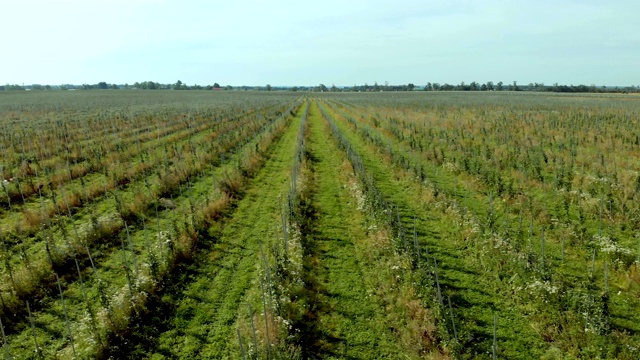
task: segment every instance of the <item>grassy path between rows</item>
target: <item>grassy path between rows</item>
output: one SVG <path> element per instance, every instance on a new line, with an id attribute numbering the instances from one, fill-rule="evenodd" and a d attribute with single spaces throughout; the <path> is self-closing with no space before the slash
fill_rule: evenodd
<path id="1" fill-rule="evenodd" d="M 236 350 L 230 340 L 235 332 L 233 325 L 238 315 L 243 299 L 255 276 L 256 264 L 260 258 L 260 242 L 268 236 L 272 224 L 278 220 L 280 201 L 279 197 L 287 190 L 289 173 L 292 163 L 299 118 L 295 118 L 291 123 L 263 168 L 252 181 L 244 197 L 238 204 L 232 218 L 227 221 L 221 229 L 219 239 L 212 249 L 199 260 L 197 268 L 192 268 L 184 279 L 186 286 L 177 293 L 167 296 L 175 298 L 165 303 L 177 302 L 175 313 L 170 319 L 166 319 L 165 330 L 157 338 L 150 349 L 140 349 L 141 353 L 152 359 L 175 358 L 193 359 L 198 358 L 237 358 Z"/>
<path id="2" fill-rule="evenodd" d="M 175 269 L 164 283 L 161 298 L 156 298 L 148 305 L 151 310 L 143 323 L 129 334 L 129 341 L 122 341 L 119 348 L 112 348 L 110 355 L 116 358 L 219 358 L 229 352 L 228 334 L 233 332 L 232 324 L 241 299 L 252 278 L 259 252 L 259 243 L 266 234 L 266 228 L 270 221 L 264 221 L 277 208 L 279 189 L 287 186 L 287 172 L 295 143 L 295 133 L 299 119 L 287 120 L 285 132 L 272 146 L 266 155 L 268 159 L 256 175 L 246 186 L 242 199 L 238 200 L 231 211 L 231 217 L 211 226 L 206 241 L 200 243 L 198 253 L 193 260 Z"/>
<path id="3" fill-rule="evenodd" d="M 311 228 L 303 241 L 305 252 L 306 285 L 314 298 L 315 322 L 308 327 L 303 337 L 302 352 L 303 358 L 369 359 L 393 357 L 403 353 L 392 331 L 386 326 L 384 309 L 373 299 L 357 256 L 356 241 L 368 237 L 364 218 L 347 186 L 346 169 L 344 156 L 331 137 L 330 132 L 316 105 L 309 110 L 309 139 L 307 144 L 312 175 L 312 207 L 314 211 Z"/>

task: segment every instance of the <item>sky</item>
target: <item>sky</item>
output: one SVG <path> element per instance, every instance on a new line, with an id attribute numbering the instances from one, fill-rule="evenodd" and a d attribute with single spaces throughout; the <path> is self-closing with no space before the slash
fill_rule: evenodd
<path id="1" fill-rule="evenodd" d="M 534 82 L 553 84 L 640 85 L 640 1 L 634 0 L 535 0 L 325 0 L 319 1 L 283 0 L 0 0 L 1 31 L 0 84 L 95 84 L 102 81 L 119 84 L 147 81 L 206 85 L 217 82 L 221 85 L 306 85 L 403 84 L 495 82 L 526 84 Z"/>

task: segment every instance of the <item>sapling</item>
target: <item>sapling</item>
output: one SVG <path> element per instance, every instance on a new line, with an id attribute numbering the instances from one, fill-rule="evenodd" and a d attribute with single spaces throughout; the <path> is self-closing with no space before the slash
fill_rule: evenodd
<path id="1" fill-rule="evenodd" d="M 67 157 L 66 168 L 68 173 L 69 179 L 69 180 L 73 180 L 72 173 L 70 167 L 70 163 L 68 159 L 69 152 L 67 152 Z"/>
<path id="2" fill-rule="evenodd" d="M 153 279 L 158 279 L 158 260 L 156 256 L 155 252 L 152 248 L 149 239 L 148 232 L 146 228 L 146 222 L 143 222 L 143 231 L 145 235 L 145 245 L 148 250 L 148 263 L 151 275 Z"/>
<path id="3" fill-rule="evenodd" d="M 124 242 L 124 240 L 121 236 L 121 243 L 122 257 L 125 273 L 127 280 L 128 287 L 130 292 L 130 296 L 133 300 L 134 294 L 134 286 L 131 272 L 128 259 L 127 260 L 126 250 Z"/>
<path id="4" fill-rule="evenodd" d="M 458 343 L 457 329 L 456 331 L 454 316 L 451 303 L 450 296 L 447 296 L 448 300 L 448 306 L 449 308 L 452 325 L 453 330 L 454 334 L 454 338 Z"/>
<path id="5" fill-rule="evenodd" d="M 33 271 L 29 257 L 26 251 L 27 244 L 23 243 L 19 246 L 21 253 L 21 257 L 29 274 L 32 279 L 34 278 Z"/>
<path id="6" fill-rule="evenodd" d="M 125 230 L 127 237 L 129 249 L 132 255 L 132 263 L 135 273 L 135 277 L 137 278 L 139 274 L 139 271 L 137 263 L 137 258 L 135 252 L 134 253 L 133 243 L 131 239 L 129 230 L 128 226 L 126 222 L 124 222 L 125 228 Z"/>
<path id="7" fill-rule="evenodd" d="M 437 289 L 437 298 L 439 303 L 442 308 L 444 307 L 442 295 L 439 280 L 438 273 L 437 260 L 435 256 L 434 257 L 434 270 L 436 283 Z"/>
<path id="8" fill-rule="evenodd" d="M 534 221 L 533 212 L 531 215 L 531 218 L 529 230 L 529 251 L 531 251 L 532 245 L 532 239 L 533 233 Z"/>
<path id="9" fill-rule="evenodd" d="M 268 315 L 267 310 L 266 297 L 263 280 L 261 278 L 260 283 L 262 292 L 262 296 L 264 313 L 265 329 L 266 337 L 266 341 L 267 359 L 271 358 L 270 353 L 270 337 L 268 321 Z"/>
<path id="10" fill-rule="evenodd" d="M 5 335 L 4 328 L 1 318 L 0 319 L 0 330 L 2 334 L 3 342 L 3 346 L 5 350 L 5 355 L 7 360 L 11 360 L 10 350 L 9 347 L 6 334 Z"/>
<path id="11" fill-rule="evenodd" d="M 70 206 L 68 202 L 67 201 L 65 192 L 63 187 L 60 187 L 61 195 L 64 201 L 65 205 L 66 206 L 69 218 L 71 221 L 72 226 L 76 238 L 77 244 L 81 244 L 84 245 L 82 240 L 81 240 L 74 220 L 72 214 Z"/>
<path id="12" fill-rule="evenodd" d="M 521 203 L 519 210 L 519 225 L 518 238 L 522 240 L 523 236 L 524 236 L 523 223 L 523 209 L 524 205 L 522 204 Z M 520 244 L 522 243 L 520 242 L 519 242 Z"/>
<path id="13" fill-rule="evenodd" d="M 27 299 L 26 304 L 27 309 L 28 313 L 28 316 L 30 324 L 32 335 L 34 342 L 35 350 L 36 354 L 39 358 L 43 358 L 43 354 L 41 352 L 37 339 L 34 322 L 30 308 L 29 302 Z"/>
<path id="14" fill-rule="evenodd" d="M 601 199 L 599 209 L 599 226 L 598 235 L 601 236 L 602 236 L 602 220 L 603 222 L 602 215 L 602 203 L 603 201 L 601 197 Z"/>
<path id="15" fill-rule="evenodd" d="M 399 209 L 396 205 L 395 211 L 396 209 L 396 224 L 398 231 L 398 237 L 403 241 L 404 251 L 407 252 L 409 251 L 408 243 L 403 230 L 404 230 L 401 221 L 399 213 Z"/>
<path id="16" fill-rule="evenodd" d="M 510 217 L 509 219 L 510 210 L 510 206 L 508 202 L 507 201 L 505 212 L 505 216 L 503 226 L 503 228 L 508 229 L 510 224 L 509 225 Z"/>
<path id="17" fill-rule="evenodd" d="M 493 359 L 496 360 L 497 358 L 497 315 L 494 314 L 493 321 L 493 344 L 492 348 L 493 354 Z"/>
<path id="18" fill-rule="evenodd" d="M 270 268 L 268 260 L 263 247 L 261 243 L 260 248 L 262 257 L 264 262 L 265 268 L 266 277 L 268 294 L 268 299 L 270 307 L 271 308 L 273 309 L 273 305 L 271 301 L 271 294 L 272 284 L 271 279 Z"/>
<path id="19" fill-rule="evenodd" d="M 281 208 L 281 216 L 282 228 L 284 243 L 284 252 L 285 258 L 288 254 L 288 228 L 286 212 L 283 205 Z"/>
<path id="20" fill-rule="evenodd" d="M 544 268 L 545 250 L 545 232 L 543 227 L 541 230 L 541 259 L 542 265 Z"/>
<path id="21" fill-rule="evenodd" d="M 605 262 L 604 276 L 605 284 L 605 293 L 608 294 L 609 290 L 609 266 L 608 262 Z"/>
<path id="22" fill-rule="evenodd" d="M 86 307 L 90 317 L 91 323 L 90 325 L 93 333 L 94 338 L 96 342 L 100 342 L 97 329 L 96 322 L 95 314 L 90 304 L 80 269 L 79 264 L 76 258 L 73 259 L 75 263 L 81 290 Z"/>
<path id="23" fill-rule="evenodd" d="M 489 213 L 489 228 L 492 233 L 493 233 L 493 228 L 495 219 L 494 218 L 494 212 L 493 197 L 493 193 L 490 193 L 489 196 L 489 208 L 490 206 Z"/>
<path id="24" fill-rule="evenodd" d="M 0 179 L 0 184 L 5 192 L 7 198 L 9 210 L 12 211 L 12 207 L 11 203 L 10 194 L 5 184 L 5 181 L 1 180 Z M 0 173 L 2 173 L 1 169 L 0 168 Z"/>
<path id="25" fill-rule="evenodd" d="M 419 266 L 420 262 L 420 254 L 418 241 L 417 230 L 417 221 L 415 215 L 414 216 L 414 230 L 413 235 L 415 256 L 416 261 L 416 265 Z"/>
<path id="26" fill-rule="evenodd" d="M 17 189 L 19 190 L 22 200 L 23 207 L 25 204 L 26 206 L 26 202 L 19 179 L 18 175 L 17 174 L 14 178 L 14 180 L 16 184 Z"/>
<path id="27" fill-rule="evenodd" d="M 258 344 L 256 331 L 251 304 L 247 304 L 248 306 L 250 320 L 251 326 L 254 349 L 257 353 L 258 350 Z"/>
<path id="28" fill-rule="evenodd" d="M 237 334 L 240 348 L 243 360 L 246 360 L 246 355 L 245 350 L 243 344 L 242 338 L 240 333 L 240 329 L 238 327 L 237 329 Z"/>
<path id="29" fill-rule="evenodd" d="M 56 272 L 55 276 L 56 276 L 57 285 L 59 292 L 63 309 L 67 331 L 74 358 L 74 359 L 78 357 L 77 356 L 75 349 L 73 336 L 71 330 L 70 323 L 68 317 L 66 306 L 63 295 L 60 283 L 60 280 Z"/>
<path id="30" fill-rule="evenodd" d="M 46 236 L 44 233 L 44 228 L 43 231 L 43 237 L 45 237 L 45 248 L 50 265 L 52 269 L 55 268 L 55 263 L 53 258 L 51 249 L 48 240 L 46 240 Z"/>

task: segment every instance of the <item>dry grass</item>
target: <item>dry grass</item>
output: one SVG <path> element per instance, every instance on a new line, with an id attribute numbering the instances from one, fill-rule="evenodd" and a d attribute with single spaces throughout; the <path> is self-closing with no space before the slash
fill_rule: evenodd
<path id="1" fill-rule="evenodd" d="M 225 214 L 231 202 L 231 197 L 227 193 L 223 193 L 221 198 L 215 200 L 211 202 L 205 207 L 203 211 L 205 220 L 208 225 L 221 219 Z"/>
<path id="2" fill-rule="evenodd" d="M 24 209 L 22 213 L 23 217 L 22 229 L 31 229 L 36 227 L 43 223 L 47 222 L 50 214 L 44 213 L 40 211 L 36 211 L 27 209 Z"/>
<path id="3" fill-rule="evenodd" d="M 221 176 L 218 181 L 218 185 L 223 192 L 232 198 L 236 198 L 241 195 L 244 184 L 244 180 L 243 176 L 236 172 L 230 173 L 226 173 Z"/>
<path id="4" fill-rule="evenodd" d="M 260 167 L 263 162 L 262 158 L 258 153 L 253 153 L 247 156 L 246 156 L 241 165 L 241 171 L 244 177 L 252 177 L 256 174 Z"/>

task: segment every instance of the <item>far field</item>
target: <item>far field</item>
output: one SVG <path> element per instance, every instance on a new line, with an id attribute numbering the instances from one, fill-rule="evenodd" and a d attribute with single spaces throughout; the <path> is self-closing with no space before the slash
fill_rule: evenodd
<path id="1" fill-rule="evenodd" d="M 91 359 L 96 358 L 205 359 L 639 359 L 640 351 L 640 98 L 632 95 L 570 95 L 543 93 L 485 92 L 316 93 L 98 90 L 70 92 L 0 92 L 0 359 Z"/>

